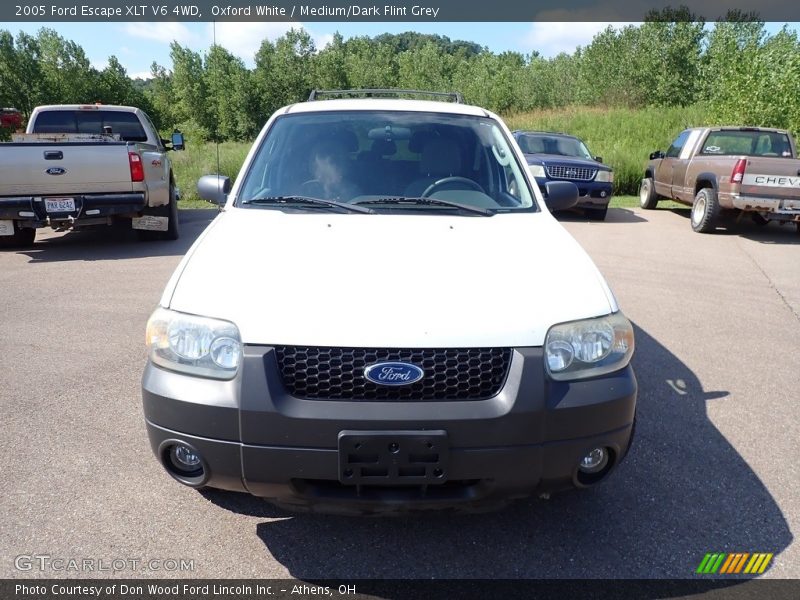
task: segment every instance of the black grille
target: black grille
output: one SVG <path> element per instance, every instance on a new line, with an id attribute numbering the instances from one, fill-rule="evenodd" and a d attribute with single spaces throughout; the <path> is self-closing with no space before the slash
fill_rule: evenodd
<path id="1" fill-rule="evenodd" d="M 552 178 L 586 181 L 592 180 L 595 177 L 596 169 L 581 167 L 575 167 L 555 165 L 547 166 L 548 175 Z"/>
<path id="2" fill-rule="evenodd" d="M 284 386 L 292 396 L 309 399 L 389 401 L 414 400 L 480 400 L 492 397 L 499 393 L 505 381 L 511 358 L 511 348 L 429 349 L 398 349 L 278 346 L 275 348 L 279 370 Z M 399 361 L 412 363 L 423 369 L 426 375 L 419 381 L 405 386 L 383 386 L 368 381 L 364 376 L 365 367 L 383 361 Z"/>

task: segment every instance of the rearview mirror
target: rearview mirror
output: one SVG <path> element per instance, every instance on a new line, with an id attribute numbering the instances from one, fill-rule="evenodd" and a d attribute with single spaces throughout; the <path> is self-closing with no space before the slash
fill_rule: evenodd
<path id="1" fill-rule="evenodd" d="M 171 138 L 172 150 L 185 150 L 185 144 L 183 134 L 177 130 L 172 133 Z"/>
<path id="2" fill-rule="evenodd" d="M 663 159 L 665 156 L 663 152 L 659 150 L 656 150 L 656 151 L 650 154 L 650 160 L 661 159 Z"/>
<path id="3" fill-rule="evenodd" d="M 569 209 L 575 206 L 578 202 L 579 191 L 576 185 L 571 182 L 548 182 L 545 186 L 546 195 L 545 202 L 548 208 L 552 211 Z"/>
<path id="4" fill-rule="evenodd" d="M 202 177 L 198 180 L 197 187 L 198 193 L 201 198 L 214 204 L 223 205 L 227 202 L 227 196 L 230 192 L 232 187 L 232 182 L 227 176 L 217 175 L 207 175 Z"/>

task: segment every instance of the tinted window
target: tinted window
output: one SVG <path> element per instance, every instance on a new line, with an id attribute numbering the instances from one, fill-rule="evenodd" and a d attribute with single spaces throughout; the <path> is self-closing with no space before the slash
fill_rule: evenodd
<path id="1" fill-rule="evenodd" d="M 669 148 L 666 153 L 666 157 L 670 157 L 677 158 L 680 154 L 681 150 L 685 144 L 690 133 L 689 130 L 682 132 Z"/>
<path id="2" fill-rule="evenodd" d="M 701 154 L 708 155 L 741 155 L 792 158 L 792 154 L 789 140 L 786 134 L 774 132 L 740 131 L 730 130 L 732 131 L 714 131 L 709 134 L 701 150 Z"/>
<path id="3" fill-rule="evenodd" d="M 535 204 L 524 174 L 525 165 L 520 165 L 502 129 L 492 120 L 484 117 L 389 111 L 353 111 L 349 112 L 307 113 L 281 116 L 275 121 L 257 151 L 245 175 L 238 199 L 299 195 L 348 202 L 419 196 L 438 198 L 491 209 L 533 208 Z"/>
<path id="4" fill-rule="evenodd" d="M 78 110 L 74 111 L 55 110 L 38 113 L 34 124 L 33 133 L 102 134 L 105 127 L 110 127 L 113 134 L 120 134 L 122 141 L 130 141 L 139 142 L 147 140 L 147 136 L 140 122 L 135 114 L 126 112 L 95 110 Z"/>

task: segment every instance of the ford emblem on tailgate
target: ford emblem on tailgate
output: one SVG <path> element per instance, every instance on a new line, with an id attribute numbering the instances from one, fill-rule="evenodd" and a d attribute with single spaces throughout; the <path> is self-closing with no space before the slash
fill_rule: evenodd
<path id="1" fill-rule="evenodd" d="M 413 364 L 402 362 L 382 362 L 367 366 L 364 370 L 364 375 L 367 380 L 380 385 L 395 386 L 408 385 L 416 382 L 423 378 L 424 372 L 421 368 Z"/>
<path id="2" fill-rule="evenodd" d="M 52 167 L 45 170 L 45 173 L 49 175 L 62 175 L 66 173 L 66 169 L 59 167 Z"/>

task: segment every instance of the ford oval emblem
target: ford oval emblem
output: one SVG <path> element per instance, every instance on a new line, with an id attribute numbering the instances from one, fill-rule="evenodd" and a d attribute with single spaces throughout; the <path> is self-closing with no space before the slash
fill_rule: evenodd
<path id="1" fill-rule="evenodd" d="M 381 385 L 392 386 L 399 386 L 412 384 L 422 379 L 424 375 L 424 371 L 419 367 L 413 364 L 402 362 L 382 362 L 367 366 L 364 370 L 364 377 L 371 382 Z"/>
<path id="2" fill-rule="evenodd" d="M 52 167 L 47 169 L 46 169 L 45 173 L 49 175 L 55 175 L 53 176 L 61 175 L 65 174 L 67 172 L 66 169 L 59 167 Z"/>

